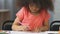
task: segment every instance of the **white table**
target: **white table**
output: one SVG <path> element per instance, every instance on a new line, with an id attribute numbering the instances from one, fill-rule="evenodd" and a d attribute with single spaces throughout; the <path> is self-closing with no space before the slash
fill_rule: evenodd
<path id="1" fill-rule="evenodd" d="M 28 32 L 16 31 L 2 31 L 5 32 L 9 34 L 45 34 L 52 33 L 50 34 L 54 33 L 52 34 L 58 34 L 58 31 L 52 31 L 40 32 L 39 33 L 33 32 Z"/>

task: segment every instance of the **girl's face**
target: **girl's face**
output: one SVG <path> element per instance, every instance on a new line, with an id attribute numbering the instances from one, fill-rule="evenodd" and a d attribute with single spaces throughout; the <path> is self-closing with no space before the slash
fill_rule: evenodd
<path id="1" fill-rule="evenodd" d="M 39 6 L 41 5 L 37 4 L 31 3 L 30 5 L 29 3 L 29 8 L 31 12 L 35 12 L 34 13 L 39 11 L 41 7 Z"/>

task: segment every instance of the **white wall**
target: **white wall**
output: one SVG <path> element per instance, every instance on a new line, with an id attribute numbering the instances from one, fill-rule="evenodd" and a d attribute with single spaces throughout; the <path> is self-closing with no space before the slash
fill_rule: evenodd
<path id="1" fill-rule="evenodd" d="M 7 9 L 11 10 L 10 11 L 10 19 L 13 20 L 15 19 L 16 8 L 15 7 L 15 0 L 7 0 L 3 1 L 5 2 L 4 8 Z"/>
<path id="2" fill-rule="evenodd" d="M 60 20 L 60 0 L 55 0 L 55 4 L 54 2 L 55 5 L 54 6 L 55 8 L 54 13 L 55 11 L 54 20 Z"/>
<path id="3" fill-rule="evenodd" d="M 4 9 L 4 0 L 0 0 L 0 9 Z"/>
<path id="4" fill-rule="evenodd" d="M 0 0 L 0 9 L 9 9 L 10 11 L 10 17 L 11 15 L 10 19 L 13 20 L 15 17 L 15 11 L 16 13 L 15 8 L 15 0 Z"/>

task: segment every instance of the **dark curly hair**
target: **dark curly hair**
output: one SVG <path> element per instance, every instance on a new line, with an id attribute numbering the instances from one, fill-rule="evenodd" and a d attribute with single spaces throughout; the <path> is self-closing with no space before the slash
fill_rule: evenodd
<path id="1" fill-rule="evenodd" d="M 24 7 L 29 7 L 27 6 L 31 3 L 40 4 L 41 6 L 41 8 L 49 9 L 53 11 L 54 9 L 53 3 L 52 0 L 17 0 L 17 6 L 19 7 L 20 6 L 21 7 L 26 6 Z"/>

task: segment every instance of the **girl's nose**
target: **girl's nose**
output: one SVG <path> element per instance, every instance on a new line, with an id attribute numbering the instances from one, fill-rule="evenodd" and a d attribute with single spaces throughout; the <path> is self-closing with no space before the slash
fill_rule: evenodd
<path id="1" fill-rule="evenodd" d="M 35 10 L 38 8 L 34 7 L 31 9 Z"/>

